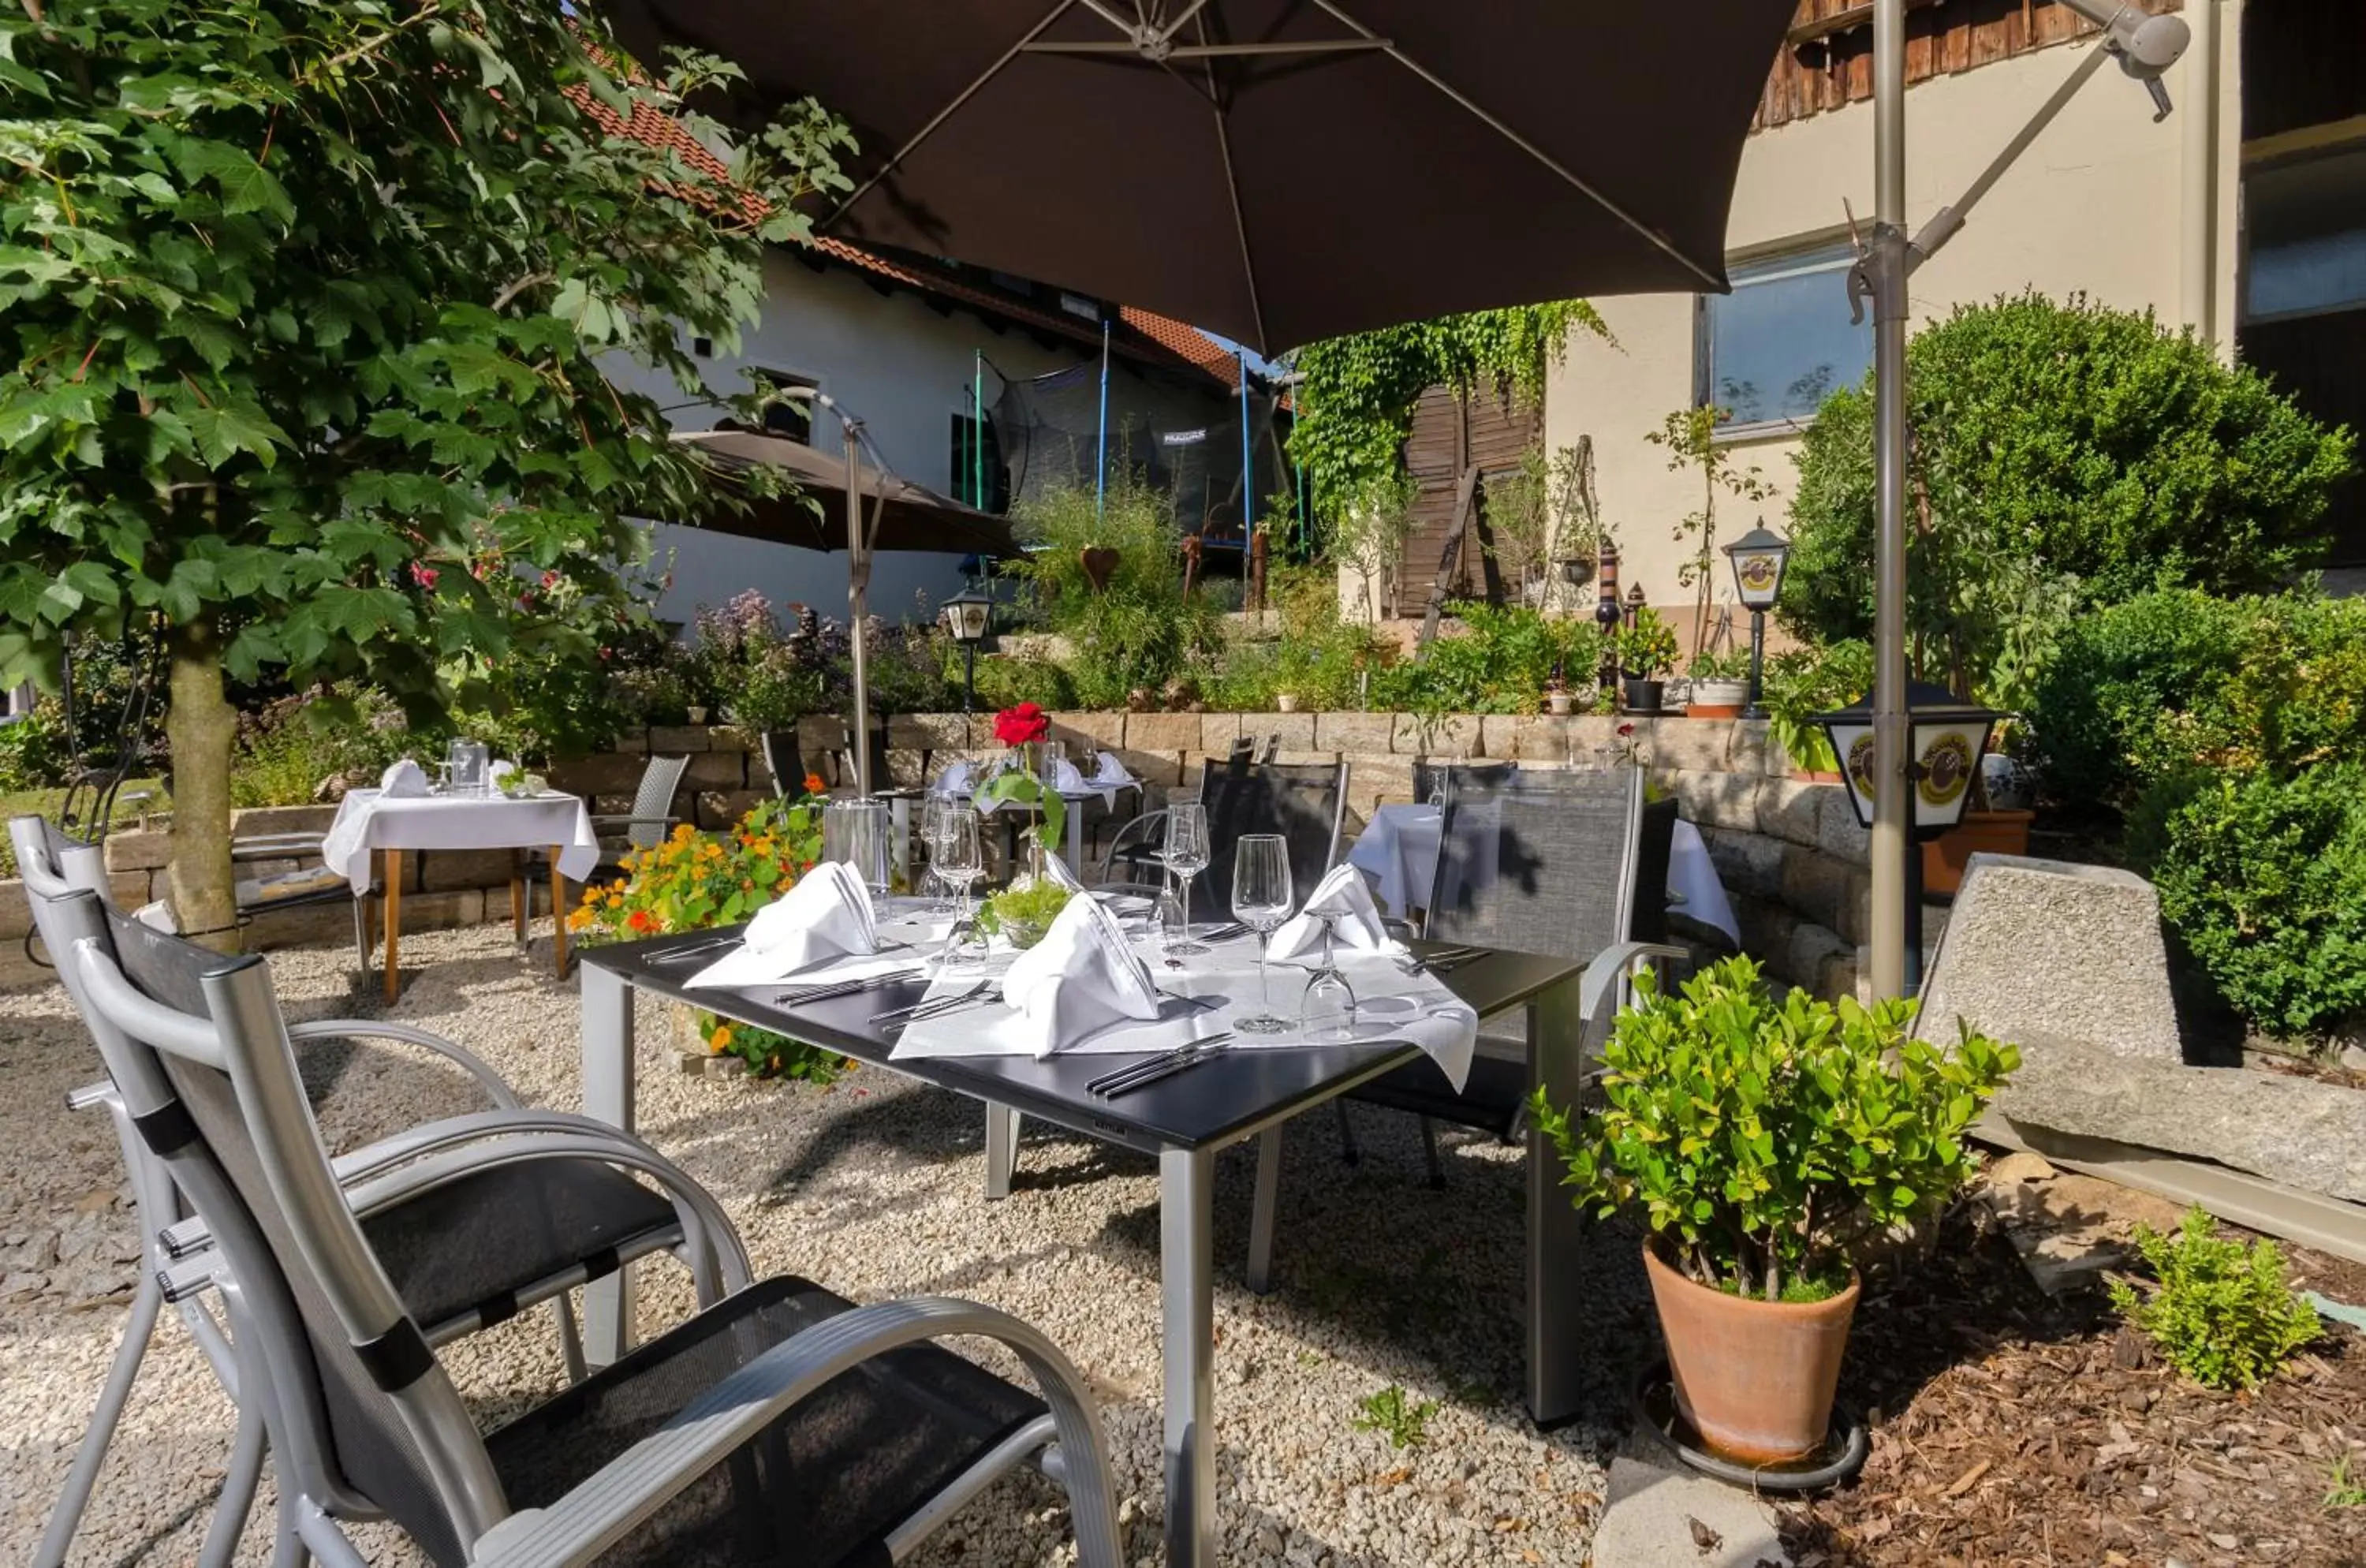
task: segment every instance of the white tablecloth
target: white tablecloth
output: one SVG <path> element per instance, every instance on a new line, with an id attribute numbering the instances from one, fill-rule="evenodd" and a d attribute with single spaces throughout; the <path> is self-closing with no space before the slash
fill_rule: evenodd
<path id="1" fill-rule="evenodd" d="M 1433 805 L 1395 805 L 1380 807 L 1351 851 L 1348 861 L 1375 880 L 1377 897 L 1392 917 L 1402 918 L 1426 898 L 1434 882 L 1442 838 L 1442 810 Z M 1680 818 L 1674 823 L 1667 890 L 1683 900 L 1676 907 L 1687 917 L 1721 931 L 1740 944 L 1739 924 L 1696 827 Z"/>
<path id="2" fill-rule="evenodd" d="M 558 870 L 565 877 L 579 881 L 597 868 L 601 852 L 588 810 L 580 797 L 554 792 L 531 798 L 430 796 L 387 799 L 379 789 L 355 790 L 345 796 L 323 842 L 322 860 L 358 889 L 370 884 L 372 852 L 380 850 L 471 850 L 552 846 L 560 849 Z"/>

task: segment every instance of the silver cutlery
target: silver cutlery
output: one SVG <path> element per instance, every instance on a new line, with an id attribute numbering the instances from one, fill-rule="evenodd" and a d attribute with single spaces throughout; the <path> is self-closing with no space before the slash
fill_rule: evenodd
<path id="1" fill-rule="evenodd" d="M 1397 960 L 1398 965 L 1406 974 L 1445 974 L 1486 955 L 1486 950 L 1473 947 L 1452 947 L 1424 954 L 1403 953 Z"/>
<path id="2" fill-rule="evenodd" d="M 672 964 L 684 958 L 738 945 L 743 940 L 740 935 L 735 934 L 693 942 L 651 956 L 649 962 L 656 964 Z"/>
<path id="3" fill-rule="evenodd" d="M 875 1025 L 895 1022 L 911 1022 L 981 1000 L 991 987 L 991 980 L 981 979 L 967 991 L 924 1000 L 903 1007 L 888 1010 L 871 1015 L 867 1022 Z"/>
<path id="4" fill-rule="evenodd" d="M 1135 1086 L 1135 1080 L 1148 1081 L 1150 1077 L 1162 1076 L 1166 1069 L 1194 1060 L 1211 1047 L 1229 1043 L 1234 1037 L 1233 1032 L 1222 1032 L 1183 1044 L 1089 1080 L 1087 1091 L 1105 1097 Z"/>
<path id="5" fill-rule="evenodd" d="M 1182 1072 L 1225 1052 L 1233 1043 L 1234 1034 L 1226 1032 L 1206 1037 L 1124 1072 L 1106 1076 L 1088 1088 L 1101 1098 L 1116 1098 Z"/>
<path id="6" fill-rule="evenodd" d="M 850 996 L 921 977 L 926 973 L 922 967 L 912 967 L 857 979 L 819 985 L 778 992 L 774 998 L 775 1004 L 796 1005 Z"/>

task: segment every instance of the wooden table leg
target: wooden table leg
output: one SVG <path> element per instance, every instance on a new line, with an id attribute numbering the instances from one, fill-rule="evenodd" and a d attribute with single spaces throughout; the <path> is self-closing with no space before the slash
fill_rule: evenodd
<path id="1" fill-rule="evenodd" d="M 402 870 L 401 851 L 390 848 L 385 851 L 384 965 L 384 996 L 389 1004 L 396 1002 L 399 993 L 399 938 Z"/>
<path id="2" fill-rule="evenodd" d="M 514 939 L 522 946 L 528 941 L 528 896 L 520 863 L 520 852 L 513 848 L 509 890 Z"/>
<path id="3" fill-rule="evenodd" d="M 550 876 L 552 909 L 554 919 L 555 974 L 563 980 L 568 971 L 567 935 L 567 905 L 566 880 L 559 867 L 559 858 L 564 846 L 553 846 Z"/>

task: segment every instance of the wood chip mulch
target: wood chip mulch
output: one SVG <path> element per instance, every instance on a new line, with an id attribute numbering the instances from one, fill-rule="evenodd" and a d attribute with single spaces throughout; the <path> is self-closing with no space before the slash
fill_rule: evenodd
<path id="1" fill-rule="evenodd" d="M 1934 1254 L 1858 1309 L 1841 1397 L 1873 1421 L 1873 1457 L 1853 1484 L 1783 1509 L 1783 1539 L 1798 1568 L 2005 1568 L 2009 1565 L 2300 1565 L 2354 1568 L 2366 1563 L 2366 1506 L 2328 1506 L 2335 1461 L 2346 1453 L 2352 1479 L 2366 1486 L 2366 1338 L 2339 1326 L 2280 1376 L 2251 1394 L 2216 1394 L 2192 1385 L 2160 1363 L 2140 1334 L 2123 1328 L 2100 1289 L 2050 1300 L 2029 1280 L 2007 1240 L 1973 1207 L 1951 1216 Z M 2349 1267 L 2298 1254 L 2292 1272 L 2331 1295 Z"/>

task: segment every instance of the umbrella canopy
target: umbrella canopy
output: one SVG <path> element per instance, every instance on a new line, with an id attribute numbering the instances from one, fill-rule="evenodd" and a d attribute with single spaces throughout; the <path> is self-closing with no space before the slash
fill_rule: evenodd
<path id="1" fill-rule="evenodd" d="M 1342 333 L 1478 309 L 1625 292 L 1724 290 L 1724 231 L 1741 151 L 1795 0 L 615 0 L 609 11 L 625 43 L 647 59 L 677 43 L 730 57 L 767 105 L 810 96 L 848 120 L 861 141 L 853 191 L 818 217 L 822 233 L 946 256 L 1162 310 L 1270 354 Z"/>
<path id="2" fill-rule="evenodd" d="M 824 551 L 848 550 L 845 460 L 783 436 L 755 431 L 727 429 L 677 434 L 674 440 L 697 448 L 727 475 L 767 465 L 789 471 L 806 494 L 798 498 L 746 497 L 741 507 L 719 505 L 704 517 L 691 520 L 710 530 Z M 1006 519 L 974 509 L 919 485 L 865 468 L 862 485 L 864 516 L 872 536 L 865 547 L 872 550 L 1012 556 L 1020 553 Z"/>

